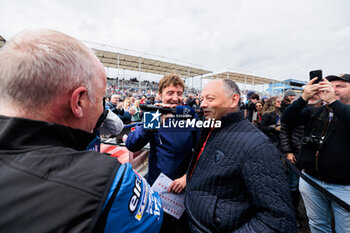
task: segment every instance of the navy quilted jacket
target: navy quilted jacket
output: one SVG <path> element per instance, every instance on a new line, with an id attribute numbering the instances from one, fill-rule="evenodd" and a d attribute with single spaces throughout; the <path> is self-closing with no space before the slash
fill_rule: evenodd
<path id="1" fill-rule="evenodd" d="M 245 119 L 242 111 L 229 114 L 223 117 L 221 128 L 215 129 L 211 132 L 204 150 L 195 166 L 196 161 L 192 161 L 189 172 L 194 168 L 193 174 L 188 180 L 185 203 L 190 225 L 192 232 L 296 232 L 295 219 L 289 189 L 278 152 L 267 137 L 258 129 Z M 197 152 L 209 133 L 204 131 Z"/>

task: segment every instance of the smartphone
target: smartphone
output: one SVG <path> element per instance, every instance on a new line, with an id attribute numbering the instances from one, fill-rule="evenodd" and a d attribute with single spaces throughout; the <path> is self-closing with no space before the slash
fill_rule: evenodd
<path id="1" fill-rule="evenodd" d="M 322 81 L 322 70 L 312 70 L 314 71 L 310 71 L 309 76 L 310 76 L 310 80 L 311 80 L 316 77 L 318 78 L 314 83 L 314 84 L 316 83 L 320 83 L 318 82 Z"/>

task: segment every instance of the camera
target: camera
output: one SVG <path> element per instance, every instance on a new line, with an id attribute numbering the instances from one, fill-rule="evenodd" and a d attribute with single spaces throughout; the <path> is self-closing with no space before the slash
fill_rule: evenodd
<path id="1" fill-rule="evenodd" d="M 323 142 L 323 140 L 321 138 L 314 135 L 312 135 L 308 137 L 304 137 L 301 139 L 301 143 L 304 145 L 311 144 L 317 145 L 321 145 Z"/>

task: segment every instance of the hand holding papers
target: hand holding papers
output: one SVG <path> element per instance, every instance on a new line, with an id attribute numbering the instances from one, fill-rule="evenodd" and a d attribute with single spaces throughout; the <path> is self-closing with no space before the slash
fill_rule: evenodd
<path id="1" fill-rule="evenodd" d="M 184 193 L 180 194 L 177 194 L 170 192 L 167 191 L 169 187 L 172 182 L 172 180 L 162 173 L 161 173 L 152 186 L 152 189 L 157 192 L 158 192 L 162 200 L 163 207 L 163 211 L 173 216 L 178 219 L 180 218 L 185 209 L 184 204 Z"/>

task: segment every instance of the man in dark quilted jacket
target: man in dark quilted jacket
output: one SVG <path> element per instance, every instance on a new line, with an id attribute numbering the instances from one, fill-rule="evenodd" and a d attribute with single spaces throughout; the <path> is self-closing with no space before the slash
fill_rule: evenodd
<path id="1" fill-rule="evenodd" d="M 221 79 L 210 82 L 204 89 L 201 96 L 202 102 L 201 106 L 207 119 L 221 120 L 221 128 L 203 129 L 199 143 L 195 151 L 195 155 L 187 173 L 187 185 L 185 203 L 191 232 L 296 232 L 296 227 L 290 193 L 279 155 L 277 150 L 265 135 L 245 118 L 243 112 L 239 110 L 240 91 L 236 83 L 227 79 Z"/>

